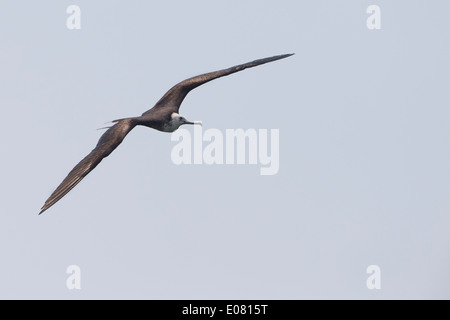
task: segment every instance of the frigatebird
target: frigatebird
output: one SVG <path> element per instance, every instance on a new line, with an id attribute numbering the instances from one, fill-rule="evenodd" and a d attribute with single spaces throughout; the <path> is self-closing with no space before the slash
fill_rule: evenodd
<path id="1" fill-rule="evenodd" d="M 189 92 L 195 88 L 212 80 L 225 76 L 253 67 L 288 57 L 294 54 L 285 54 L 257 60 L 225 69 L 196 76 L 185 80 L 177 84 L 173 87 L 157 102 L 155 106 L 138 117 L 134 117 L 124 118 L 112 121 L 113 125 L 101 136 L 95 148 L 71 170 L 67 176 L 46 201 L 39 214 L 41 214 L 52 206 L 68 193 L 74 187 L 106 157 L 121 144 L 126 135 L 136 126 L 141 125 L 165 132 L 173 132 L 178 129 L 181 125 L 187 124 L 196 125 L 202 123 L 197 121 L 189 121 L 178 113 L 181 103 Z"/>

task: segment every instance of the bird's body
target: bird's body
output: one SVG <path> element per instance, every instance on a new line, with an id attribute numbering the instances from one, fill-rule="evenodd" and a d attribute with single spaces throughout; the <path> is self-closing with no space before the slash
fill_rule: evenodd
<path id="1" fill-rule="evenodd" d="M 178 129 L 182 124 L 202 124 L 199 122 L 192 122 L 187 120 L 178 113 L 181 104 L 188 93 L 193 89 L 203 84 L 215 79 L 256 66 L 291 56 L 293 54 L 286 54 L 258 60 L 221 70 L 204 74 L 184 80 L 173 87 L 159 100 L 153 108 L 143 113 L 141 116 L 121 119 L 113 121 L 114 125 L 110 127 L 100 138 L 95 148 L 69 172 L 67 176 L 47 200 L 41 210 L 39 214 L 42 213 L 53 205 L 63 197 L 73 188 L 91 171 L 121 143 L 125 137 L 135 126 L 139 125 L 148 127 L 165 132 L 172 132 Z"/>

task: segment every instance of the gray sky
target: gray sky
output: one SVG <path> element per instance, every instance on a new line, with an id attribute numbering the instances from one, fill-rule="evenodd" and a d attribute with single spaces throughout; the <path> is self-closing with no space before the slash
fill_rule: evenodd
<path id="1" fill-rule="evenodd" d="M 2 167 L 1 192 L 4 204 L 0 218 L 0 298 L 28 298 L 263 299 L 348 298 L 367 299 L 450 298 L 450 218 L 450 146 L 450 110 L 449 106 L 450 54 L 447 1 L 236 1 L 20 1 L 2 0 L 0 16 L 0 84 Z M 175 144 L 167 134 L 139 127 L 77 187 L 42 216 L 36 215 L 46 199 L 72 168 L 96 145 L 104 122 L 145 112 L 174 84 L 191 76 L 268 56 L 296 52 L 295 56 L 213 81 L 191 92 L 179 111 L 189 119 L 203 121 L 203 129 L 280 129 L 280 171 L 275 176 L 261 176 L 257 165 L 174 165 L 169 157 Z M 66 289 L 66 267 L 77 264 L 81 269 L 81 290 Z M 81 7 L 81 30 L 66 29 L 67 7 L 73 3 Z M 381 30 L 368 30 L 366 8 L 373 3 L 381 7 Z M 369 290 L 366 285 L 368 265 L 381 267 L 381 290 Z"/>

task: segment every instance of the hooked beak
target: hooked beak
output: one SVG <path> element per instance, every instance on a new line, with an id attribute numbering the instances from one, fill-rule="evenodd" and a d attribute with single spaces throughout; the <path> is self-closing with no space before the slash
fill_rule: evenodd
<path id="1" fill-rule="evenodd" d="M 186 121 L 185 124 L 198 125 L 202 126 L 202 122 L 200 121 Z"/>

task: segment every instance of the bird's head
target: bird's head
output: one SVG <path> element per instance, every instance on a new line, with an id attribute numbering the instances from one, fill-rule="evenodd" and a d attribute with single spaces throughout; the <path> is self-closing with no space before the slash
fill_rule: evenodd
<path id="1" fill-rule="evenodd" d="M 174 113 L 173 113 L 171 117 L 172 118 L 171 123 L 172 129 L 173 127 L 175 131 L 177 129 L 182 125 L 186 124 L 195 125 L 202 125 L 202 122 L 200 121 L 189 121 L 184 117 L 178 114 Z"/>

